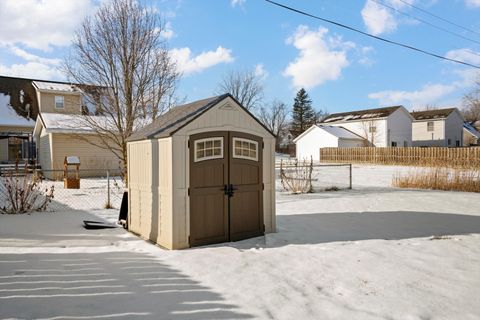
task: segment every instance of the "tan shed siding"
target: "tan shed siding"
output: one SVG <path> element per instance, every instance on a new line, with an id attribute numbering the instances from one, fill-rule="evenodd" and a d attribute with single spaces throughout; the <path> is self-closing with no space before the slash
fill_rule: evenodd
<path id="1" fill-rule="evenodd" d="M 216 131 L 236 131 L 248 133 L 262 137 L 264 141 L 263 159 L 263 181 L 265 186 L 264 195 L 264 221 L 266 232 L 275 232 L 276 228 L 275 211 L 275 181 L 274 168 L 275 140 L 258 122 L 253 119 L 236 104 L 231 98 L 225 100 L 220 104 L 212 108 L 174 134 L 175 146 L 173 152 L 173 157 L 175 165 L 175 171 L 173 177 L 173 194 L 175 195 L 173 211 L 174 223 L 173 227 L 177 236 L 174 240 L 173 248 L 183 248 L 188 246 L 189 224 L 189 199 L 188 195 L 189 177 L 189 164 L 184 162 L 188 160 L 188 140 L 190 135 L 203 132 Z"/>
<path id="2" fill-rule="evenodd" d="M 176 249 L 173 240 L 173 217 L 174 195 L 177 196 L 173 191 L 173 169 L 172 146 L 172 138 L 163 138 L 155 141 L 157 145 L 153 148 L 155 153 L 155 158 L 153 169 L 152 175 L 158 180 L 154 191 L 158 196 L 157 204 L 153 206 L 157 208 L 156 217 L 151 220 L 155 222 L 156 230 L 159 230 L 155 240 L 160 245 L 169 249 Z M 180 163 L 175 162 L 175 168 L 177 169 L 181 167 Z"/>
<path id="3" fill-rule="evenodd" d="M 78 138 L 74 136 L 66 134 L 53 133 L 52 136 L 52 159 L 53 161 L 51 169 L 63 169 L 63 164 L 65 156 L 79 156 L 81 164 L 80 169 L 120 169 L 119 159 L 109 150 L 100 148 Z M 88 136 L 89 140 L 95 143 L 99 143 L 98 137 Z"/>
<path id="4" fill-rule="evenodd" d="M 152 186 L 152 164 L 151 157 L 152 153 L 150 140 L 147 140 L 128 144 L 128 151 L 129 201 L 129 229 L 145 238 L 149 238 L 149 231 L 151 224 Z"/>
<path id="5" fill-rule="evenodd" d="M 0 162 L 7 161 L 8 161 L 8 139 L 0 139 Z"/>
<path id="6" fill-rule="evenodd" d="M 82 98 L 80 94 L 67 94 L 59 92 L 59 93 L 42 92 L 39 94 L 40 98 L 40 111 L 43 112 L 55 113 L 68 114 L 81 114 L 81 104 Z M 64 109 L 55 109 L 55 96 L 64 96 Z"/>
<path id="7" fill-rule="evenodd" d="M 142 237 L 153 241 L 166 248 L 172 249 L 172 173 L 171 138 L 156 140 L 146 140 L 128 143 L 129 200 L 129 229 Z"/>

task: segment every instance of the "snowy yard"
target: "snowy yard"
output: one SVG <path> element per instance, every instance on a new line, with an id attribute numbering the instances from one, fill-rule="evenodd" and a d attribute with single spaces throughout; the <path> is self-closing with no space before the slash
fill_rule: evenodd
<path id="1" fill-rule="evenodd" d="M 295 196 L 277 192 L 277 233 L 239 242 L 215 245 L 178 251 L 167 251 L 143 241 L 120 229 L 95 231 L 83 230 L 80 221 L 90 217 L 88 213 L 71 211 L 15 216 L 0 216 L 0 319 L 15 318 L 82 319 L 86 317 L 132 319 L 442 319 L 480 319 L 480 194 L 471 193 L 389 189 L 388 179 L 397 171 L 386 167 L 354 166 L 354 189 Z M 84 273 L 95 284 L 19 284 L 20 280 L 52 280 L 53 274 L 46 271 L 47 267 L 72 275 L 67 279 L 83 281 L 80 275 Z M 116 210 L 97 210 L 95 214 L 114 220 Z M 69 259 L 74 262 L 59 262 L 54 266 L 47 264 L 54 259 Z"/>

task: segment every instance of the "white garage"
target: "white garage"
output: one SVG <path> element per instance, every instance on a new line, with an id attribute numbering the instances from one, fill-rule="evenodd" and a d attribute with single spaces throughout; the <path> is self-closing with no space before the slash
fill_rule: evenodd
<path id="1" fill-rule="evenodd" d="M 301 160 L 305 159 L 309 160 L 311 158 L 315 161 L 319 161 L 320 153 L 320 148 L 331 147 L 361 147 L 365 146 L 365 139 L 354 133 L 342 127 L 336 126 L 331 126 L 313 125 L 296 138 L 294 141 L 296 145 L 296 157 Z"/>

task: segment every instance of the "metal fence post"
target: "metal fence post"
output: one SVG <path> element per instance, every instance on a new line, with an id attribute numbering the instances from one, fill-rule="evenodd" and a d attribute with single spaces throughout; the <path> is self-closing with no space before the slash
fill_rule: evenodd
<path id="1" fill-rule="evenodd" d="M 352 189 L 352 165 L 350 162 L 349 167 L 349 189 Z"/>
<path id="2" fill-rule="evenodd" d="M 107 205 L 106 203 L 107 208 L 111 208 L 110 199 L 110 179 L 109 170 L 107 170 Z"/>

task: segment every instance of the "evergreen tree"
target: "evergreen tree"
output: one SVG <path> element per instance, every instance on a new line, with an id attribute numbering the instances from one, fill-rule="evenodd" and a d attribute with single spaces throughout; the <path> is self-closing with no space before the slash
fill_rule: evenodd
<path id="1" fill-rule="evenodd" d="M 301 88 L 298 92 L 294 100 L 292 120 L 291 126 L 291 130 L 299 134 L 303 132 L 311 126 L 317 122 L 317 114 L 312 106 L 312 102 L 304 88 Z"/>

